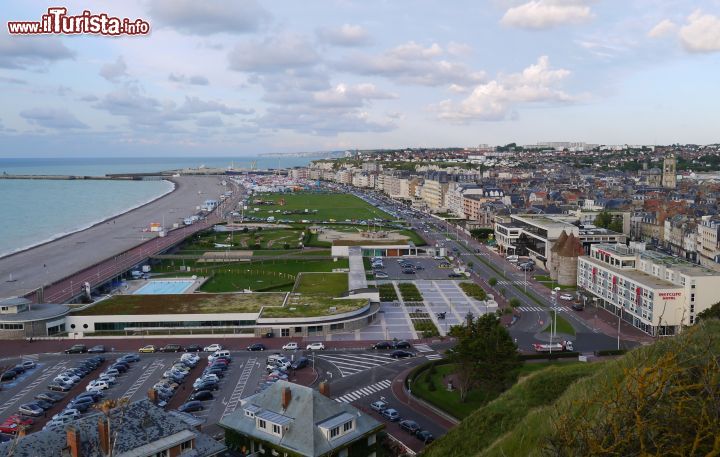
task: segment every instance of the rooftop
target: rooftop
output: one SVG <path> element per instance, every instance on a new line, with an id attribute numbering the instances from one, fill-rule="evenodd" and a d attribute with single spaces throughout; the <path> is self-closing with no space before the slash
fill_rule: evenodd
<path id="1" fill-rule="evenodd" d="M 154 455 L 169 446 L 195 438 L 195 448 L 189 453 L 181 454 L 188 457 L 213 456 L 225 450 L 225 446 L 205 435 L 196 431 L 188 424 L 146 400 L 142 400 L 129 404 L 121 410 L 117 408 L 110 413 L 110 428 L 115 439 L 114 456 L 141 456 Z M 67 445 L 66 431 L 64 427 L 32 433 L 17 441 L 11 441 L 0 444 L 0 455 L 12 455 L 16 457 L 61 456 Z M 80 454 L 84 457 L 99 457 L 103 455 L 99 444 L 98 421 L 104 413 L 92 413 L 70 423 L 80 435 Z"/>
<path id="2" fill-rule="evenodd" d="M 220 420 L 219 425 L 247 436 L 253 436 L 293 451 L 295 454 L 307 456 L 319 456 L 328 454 L 334 449 L 361 438 L 370 433 L 380 431 L 383 425 L 369 415 L 361 412 L 351 405 L 334 401 L 311 388 L 284 381 L 279 381 L 264 391 L 243 399 L 241 408 Z M 275 414 L 287 420 L 288 427 L 282 438 L 257 429 L 253 418 L 246 417 L 243 410 L 248 407 Z M 342 416 L 355 419 L 355 427 L 353 431 L 329 441 L 319 426 L 327 421 Z M 282 406 L 282 393 L 284 388 L 290 388 L 290 401 L 286 410 Z"/>
<path id="3" fill-rule="evenodd" d="M 678 289 L 682 291 L 683 287 L 635 269 L 618 269 L 591 257 L 584 256 L 583 259 L 602 268 L 610 271 L 619 276 L 624 276 L 637 283 L 647 288 L 658 289 Z"/>
<path id="4" fill-rule="evenodd" d="M 70 310 L 69 306 L 58 304 L 30 304 L 27 311 L 16 313 L 0 314 L 0 322 L 26 322 L 50 319 L 66 315 Z"/>
<path id="5" fill-rule="evenodd" d="M 199 294 L 144 295 L 117 295 L 92 305 L 84 309 L 72 313 L 76 315 L 143 315 L 166 314 L 205 314 L 228 313 L 259 313 L 262 307 L 280 307 L 283 303 L 286 293 L 239 293 L 217 294 Z"/>

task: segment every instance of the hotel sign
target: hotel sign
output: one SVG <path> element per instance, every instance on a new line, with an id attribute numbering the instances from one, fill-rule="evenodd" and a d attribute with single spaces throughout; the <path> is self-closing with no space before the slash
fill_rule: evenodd
<path id="1" fill-rule="evenodd" d="M 666 300 L 674 300 L 682 295 L 682 292 L 659 292 L 658 294 L 661 299 Z"/>

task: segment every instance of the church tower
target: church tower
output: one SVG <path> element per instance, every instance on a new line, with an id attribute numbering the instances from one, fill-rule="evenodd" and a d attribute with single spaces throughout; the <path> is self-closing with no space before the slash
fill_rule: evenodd
<path id="1" fill-rule="evenodd" d="M 675 155 L 671 154 L 665 158 L 663 164 L 662 183 L 662 187 L 670 189 L 676 188 L 676 160 Z"/>

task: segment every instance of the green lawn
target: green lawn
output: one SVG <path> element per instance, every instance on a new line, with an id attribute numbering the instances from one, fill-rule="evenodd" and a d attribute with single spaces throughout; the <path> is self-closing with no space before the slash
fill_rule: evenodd
<path id="1" fill-rule="evenodd" d="M 343 222 L 348 219 L 353 220 L 365 220 L 375 218 L 386 220 L 392 220 L 391 216 L 354 196 L 347 194 L 324 192 L 300 192 L 289 194 L 259 194 L 254 198 L 276 202 L 271 205 L 262 205 L 251 202 L 247 205 L 251 208 L 259 208 L 258 212 L 248 210 L 247 215 L 265 218 L 271 215 L 278 219 L 284 219 L 296 221 L 304 220 L 317 221 L 326 221 L 335 220 L 339 222 Z M 300 212 L 295 214 L 283 214 L 283 211 Z M 285 204 L 281 206 L 277 203 L 284 198 Z M 281 213 L 274 213 L 279 209 Z"/>
<path id="2" fill-rule="evenodd" d="M 380 284 L 378 287 L 381 302 L 385 302 L 396 301 L 398 298 L 395 289 L 392 284 L 385 283 L 387 284 Z"/>
<path id="3" fill-rule="evenodd" d="M 307 294 L 321 294 L 329 296 L 336 297 L 348 290 L 348 273 L 308 273 L 300 274 L 300 278 L 293 292 Z"/>
<path id="4" fill-rule="evenodd" d="M 557 315 L 556 328 L 556 332 L 559 333 L 571 335 L 575 335 L 575 330 L 569 322 L 559 313 Z M 551 333 L 551 326 L 554 313 L 551 313 L 551 320 L 542 332 Z"/>
<path id="5" fill-rule="evenodd" d="M 246 233 L 239 231 L 234 233 L 209 231 L 195 236 L 188 240 L 181 248 L 179 254 L 199 254 L 211 250 L 284 250 L 286 243 L 289 249 L 298 248 L 300 241 L 301 229 L 275 228 L 271 229 L 250 230 Z M 231 247 L 216 248 L 215 244 L 231 245 Z"/>
<path id="6" fill-rule="evenodd" d="M 285 294 L 260 293 L 258 294 L 184 294 L 162 295 L 117 295 L 97 303 L 81 311 L 74 312 L 75 315 L 122 315 L 179 314 L 234 313 L 246 313 L 259 312 L 262 306 L 275 307 L 281 307 Z"/>
<path id="7" fill-rule="evenodd" d="M 486 300 L 487 296 L 484 290 L 481 286 L 471 282 L 463 282 L 459 284 L 460 287 L 467 296 L 474 298 L 478 300 Z"/>
<path id="8" fill-rule="evenodd" d="M 314 259 L 310 258 L 298 259 L 287 259 L 283 258 L 238 264 L 225 264 L 217 266 L 202 268 L 198 266 L 196 270 L 212 277 L 199 289 L 204 292 L 223 292 L 240 291 L 244 289 L 258 290 L 291 291 L 298 273 L 305 272 L 330 272 L 336 268 L 348 268 L 348 259 L 339 259 L 335 261 L 328 259 Z"/>
<path id="9" fill-rule="evenodd" d="M 447 390 L 447 384 L 443 379 L 453 372 L 455 365 L 450 364 L 436 366 L 434 375 L 429 374 L 429 370 L 425 370 L 411 383 L 410 387 L 413 394 L 427 401 L 437 407 L 449 413 L 454 417 L 461 419 L 468 416 L 471 413 L 497 396 L 497 393 L 490 393 L 476 389 L 469 392 L 465 402 L 460 402 L 460 397 L 457 389 L 451 392 Z M 427 379 L 431 380 L 435 388 L 433 391 L 429 384 Z"/>
<path id="10" fill-rule="evenodd" d="M 423 299 L 422 295 L 417 287 L 412 283 L 399 283 L 398 288 L 402 296 L 402 299 L 407 302 L 420 301 L 424 300 Z"/>
<path id="11" fill-rule="evenodd" d="M 265 308 L 262 313 L 262 317 L 288 318 L 295 317 L 326 316 L 354 311 L 368 305 L 368 300 L 364 299 L 334 299 L 325 295 L 317 294 L 300 294 L 289 297 L 286 306 L 280 307 Z"/>

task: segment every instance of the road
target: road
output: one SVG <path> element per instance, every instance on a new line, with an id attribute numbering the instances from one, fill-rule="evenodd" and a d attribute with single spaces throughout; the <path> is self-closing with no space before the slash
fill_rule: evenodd
<path id="1" fill-rule="evenodd" d="M 58 284 L 45 290 L 45 301 L 61 302 L 78 293 L 84 280 L 94 284 L 113 276 L 115 269 L 125 265 L 130 267 L 141 261 L 144 256 L 165 244 L 171 244 L 199 227 L 192 226 L 169 232 L 166 239 L 156 239 L 147 244 L 155 235 L 143 231 L 152 222 L 164 222 L 170 228 L 174 222 L 182 224 L 182 219 L 197 212 L 197 207 L 207 199 L 216 199 L 226 188 L 221 185 L 221 178 L 188 176 L 172 178 L 176 183 L 176 190 L 148 204 L 87 229 L 30 249 L 0 259 L 0 297 L 23 296 L 45 285 Z M 72 273 L 80 272 L 110 259 L 102 268 L 95 268 L 87 274 L 78 276 Z M 143 249 L 129 252 L 141 244 L 146 244 Z M 71 279 L 70 274 L 77 277 Z"/>

